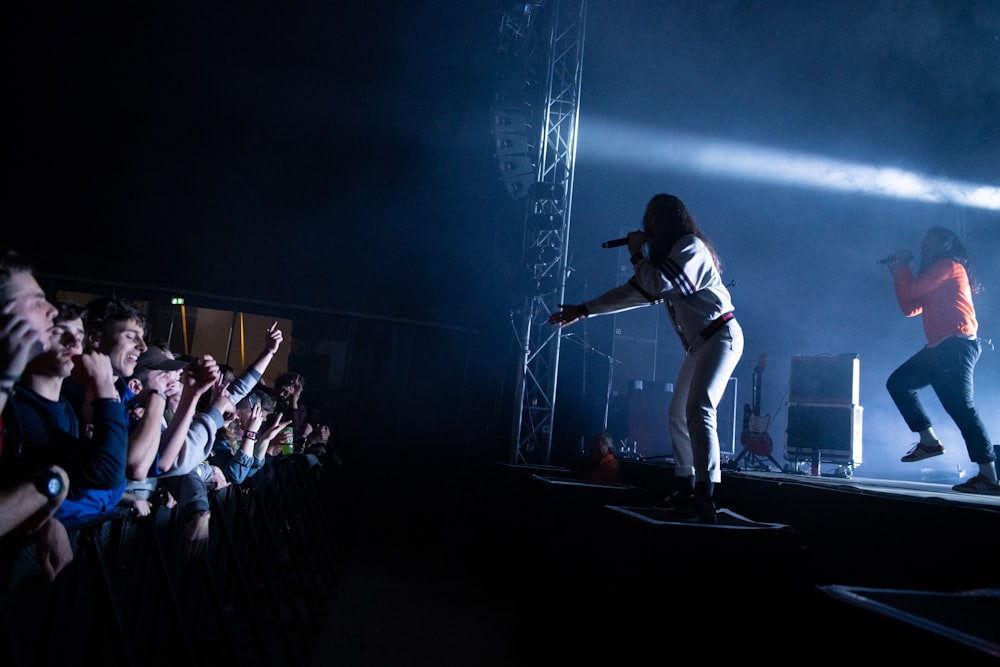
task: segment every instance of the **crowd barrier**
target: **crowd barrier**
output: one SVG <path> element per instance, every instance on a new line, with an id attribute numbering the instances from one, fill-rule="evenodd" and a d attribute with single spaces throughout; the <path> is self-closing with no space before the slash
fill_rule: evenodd
<path id="1" fill-rule="evenodd" d="M 268 473 L 266 483 L 227 487 L 211 493 L 210 537 L 206 554 L 188 560 L 175 510 L 158 505 L 150 516 L 138 517 L 132 510 L 121 509 L 69 531 L 75 559 L 50 583 L 37 563 L 33 545 L 27 542 L 2 543 L 0 612 L 4 636 L 0 640 L 0 664 L 22 667 L 75 664 L 155 665 L 207 665 L 220 662 L 242 665 L 287 665 L 308 657 L 314 641 L 323 631 L 324 620 L 337 583 L 338 547 L 329 519 L 331 509 L 325 489 L 327 483 L 302 455 L 274 458 L 259 474 Z"/>

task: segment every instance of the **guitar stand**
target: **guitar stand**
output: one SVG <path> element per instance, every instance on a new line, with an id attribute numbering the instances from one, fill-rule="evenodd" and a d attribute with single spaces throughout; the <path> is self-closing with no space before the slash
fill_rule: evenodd
<path id="1" fill-rule="evenodd" d="M 779 472 L 783 469 L 771 455 L 761 457 L 744 448 L 736 458 L 727 465 L 730 469 L 739 470 L 739 462 L 746 457 L 747 469 L 769 472 L 772 472 L 771 468 L 763 461 L 770 461 Z"/>

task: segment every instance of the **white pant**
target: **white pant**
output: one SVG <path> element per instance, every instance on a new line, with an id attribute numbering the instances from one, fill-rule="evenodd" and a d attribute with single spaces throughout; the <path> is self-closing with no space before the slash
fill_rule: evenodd
<path id="1" fill-rule="evenodd" d="M 669 422 L 676 477 L 694 477 L 696 482 L 721 482 L 721 459 L 717 425 L 717 408 L 723 397 L 729 380 L 743 353 L 744 337 L 740 326 L 734 318 L 700 347 L 686 354 L 678 375 L 669 411 Z"/>

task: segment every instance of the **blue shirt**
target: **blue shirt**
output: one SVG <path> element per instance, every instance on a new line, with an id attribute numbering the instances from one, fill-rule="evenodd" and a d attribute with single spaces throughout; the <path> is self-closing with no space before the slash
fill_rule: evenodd
<path id="1" fill-rule="evenodd" d="M 64 392 L 56 402 L 44 398 L 21 383 L 7 404 L 16 427 L 18 449 L 16 467 L 22 470 L 37 469 L 42 466 L 56 464 L 66 469 L 70 480 L 70 490 L 54 516 L 68 528 L 113 510 L 120 500 L 125 487 L 128 444 L 128 416 L 122 402 L 106 399 L 97 399 L 92 403 L 93 420 L 91 437 L 81 437 L 79 414 L 71 399 L 77 398 L 81 404 L 85 391 L 83 387 L 71 379 L 64 380 Z"/>

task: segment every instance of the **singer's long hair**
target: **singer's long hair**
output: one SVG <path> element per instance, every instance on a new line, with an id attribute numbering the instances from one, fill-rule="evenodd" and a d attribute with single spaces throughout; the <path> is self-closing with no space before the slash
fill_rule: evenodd
<path id="1" fill-rule="evenodd" d="M 661 193 L 656 195 L 649 201 L 644 219 L 644 227 L 650 252 L 650 260 L 656 265 L 666 258 L 672 248 L 681 237 L 691 234 L 700 239 L 708 249 L 720 274 L 723 270 L 723 265 L 713 245 L 698 227 L 683 202 L 676 196 Z"/>
<path id="2" fill-rule="evenodd" d="M 962 265 L 965 269 L 968 277 L 971 290 L 975 295 L 983 291 L 983 286 L 973 275 L 969 262 L 968 252 L 958 235 L 953 231 L 944 227 L 931 227 L 926 234 L 926 238 L 932 240 L 933 244 L 926 244 L 922 245 L 919 271 L 919 275 L 923 273 L 940 259 L 949 259 Z"/>

